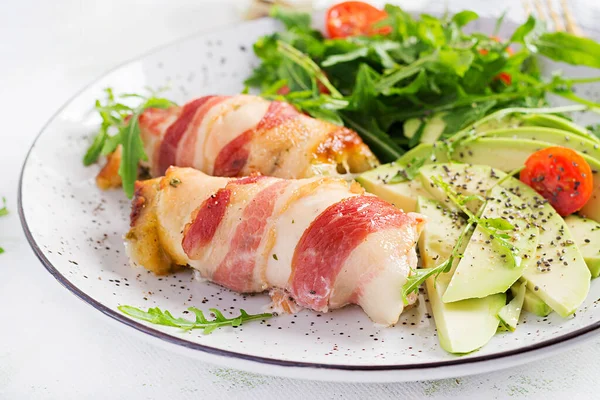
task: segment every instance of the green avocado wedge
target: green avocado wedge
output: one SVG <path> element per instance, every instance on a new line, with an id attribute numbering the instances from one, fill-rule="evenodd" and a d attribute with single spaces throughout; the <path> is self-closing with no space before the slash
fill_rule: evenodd
<path id="1" fill-rule="evenodd" d="M 529 289 L 527 287 L 525 294 L 523 305 L 523 309 L 528 312 L 532 313 L 537 316 L 541 317 L 545 317 L 551 313 L 552 309 L 542 300 Z M 517 295 L 518 291 L 522 284 L 523 283 L 519 281 L 514 284 L 511 288 L 511 292 L 513 297 Z"/>
<path id="2" fill-rule="evenodd" d="M 575 242 L 580 250 L 593 278 L 597 278 L 600 274 L 600 223 L 592 220 L 581 217 L 577 215 L 569 215 L 565 220 L 574 238 Z"/>
<path id="3" fill-rule="evenodd" d="M 527 287 L 532 291 L 561 316 L 565 317 L 573 314 L 585 299 L 589 290 L 590 282 L 590 273 L 578 248 L 564 220 L 538 193 L 522 182 L 486 165 L 448 164 L 432 164 L 421 167 L 419 173 L 425 188 L 436 198 L 441 199 L 443 204 L 446 196 L 442 190 L 432 183 L 432 178 L 439 177 L 454 188 L 466 195 L 480 194 L 473 187 L 486 191 L 498 184 L 523 201 L 526 205 L 521 214 L 540 230 L 536 252 L 534 258 L 535 262 L 529 265 L 523 272 L 522 278 L 527 281 Z"/>
<path id="4" fill-rule="evenodd" d="M 492 138 L 479 138 L 457 145 L 453 154 L 454 159 L 461 162 L 473 164 L 483 164 L 506 172 L 515 170 L 523 166 L 528 157 L 534 152 L 544 148 L 554 146 L 554 144 L 526 139 Z M 591 198 L 585 206 L 580 210 L 580 214 L 590 219 L 600 222 L 600 161 L 581 153 L 593 170 L 594 187 Z"/>
<path id="5" fill-rule="evenodd" d="M 496 138 L 525 139 L 549 143 L 555 145 L 570 148 L 595 159 L 600 163 L 600 143 L 591 140 L 585 137 L 566 131 L 544 127 L 520 127 L 516 128 L 491 130 L 481 133 L 480 137 Z"/>
<path id="6" fill-rule="evenodd" d="M 356 179 L 367 191 L 385 200 L 406 212 L 415 212 L 417 205 L 417 198 L 420 196 L 429 196 L 423 188 L 419 180 L 407 180 L 396 183 L 393 183 L 393 178 L 404 168 L 395 162 L 387 164 L 382 165 L 359 176 Z"/>
<path id="7" fill-rule="evenodd" d="M 421 118 L 413 118 L 409 119 L 404 122 L 404 135 L 408 138 L 413 138 L 421 128 L 421 124 L 424 124 L 419 140 L 420 143 L 429 144 L 435 143 L 441 135 L 446 127 L 446 124 L 443 118 L 448 114 L 445 112 L 441 112 L 434 115 L 430 118 L 426 120 L 422 120 Z"/>
<path id="8" fill-rule="evenodd" d="M 426 289 L 437 330 L 438 339 L 442 348 L 451 353 L 463 354 L 474 351 L 485 345 L 494 336 L 499 324 L 497 314 L 506 303 L 506 294 L 497 294 L 480 299 L 472 299 L 446 304 L 441 299 L 454 271 L 438 275 L 430 277 L 426 280 Z M 466 225 L 465 220 L 456 213 L 449 210 L 436 201 L 419 197 L 417 211 L 428 217 L 428 222 L 419 240 L 419 248 L 424 268 L 435 267 L 448 259 L 459 236 Z"/>
<path id="9" fill-rule="evenodd" d="M 506 292 L 522 275 L 525 269 L 536 262 L 534 258 L 538 241 L 539 230 L 519 215 L 526 204 L 519 198 L 500 186 L 495 186 L 486 195 L 487 201 L 481 217 L 489 219 L 497 218 L 513 225 L 513 229 L 505 231 L 510 238 L 505 241 L 517 248 L 515 252 L 519 260 L 513 264 L 511 254 L 506 248 L 499 244 L 497 239 L 491 239 L 482 226 L 478 225 L 470 239 L 461 259 L 442 299 L 446 303 L 473 298 L 481 298 L 493 294 Z"/>
<path id="10" fill-rule="evenodd" d="M 566 119 L 552 114 L 525 114 L 520 116 L 523 126 L 534 126 L 552 128 L 570 132 L 582 137 L 584 137 L 597 143 L 600 143 L 600 139 L 592 134 L 585 128 Z"/>
<path id="11" fill-rule="evenodd" d="M 413 162 L 416 160 L 423 159 L 425 164 L 449 162 L 450 160 L 447 148 L 442 142 L 437 142 L 433 144 L 423 143 L 420 144 L 401 156 L 395 163 L 402 165 Z"/>
<path id="12" fill-rule="evenodd" d="M 527 288 L 525 283 L 524 285 L 522 282 L 516 291 L 517 292 L 513 299 L 499 311 L 498 316 L 502 325 L 507 329 L 512 332 L 516 330 L 517 324 L 522 311 Z"/>

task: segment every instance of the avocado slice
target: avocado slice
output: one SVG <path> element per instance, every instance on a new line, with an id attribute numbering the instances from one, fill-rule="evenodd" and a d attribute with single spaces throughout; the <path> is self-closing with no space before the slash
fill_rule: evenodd
<path id="1" fill-rule="evenodd" d="M 448 162 L 450 161 L 446 147 L 441 142 L 437 142 L 433 144 L 422 143 L 410 150 L 397 160 L 396 163 L 401 165 L 405 165 L 419 159 L 424 159 L 426 164 L 441 162 Z"/>
<path id="2" fill-rule="evenodd" d="M 534 314 L 541 317 L 545 317 L 551 313 L 552 309 L 542 300 L 536 295 L 528 288 L 526 288 L 524 300 L 523 305 L 524 310 Z M 516 296 L 520 287 L 523 283 L 519 281 L 514 284 L 511 288 L 511 292 L 513 296 Z"/>
<path id="3" fill-rule="evenodd" d="M 523 166 L 527 158 L 535 151 L 552 146 L 554 144 L 525 139 L 491 138 L 479 138 L 461 144 L 456 147 L 453 155 L 456 160 L 466 163 L 475 164 L 484 164 L 505 171 L 511 171 Z M 600 223 L 600 161 L 586 155 L 580 153 L 588 163 L 593 171 L 594 185 L 594 189 L 591 197 L 587 204 L 578 212 L 583 216 L 594 220 Z"/>
<path id="4" fill-rule="evenodd" d="M 600 138 L 593 135 L 586 129 L 564 118 L 550 114 L 524 114 L 520 116 L 523 126 L 536 126 L 552 128 L 570 132 L 589 139 L 597 143 L 600 143 Z"/>
<path id="5" fill-rule="evenodd" d="M 443 301 L 447 303 L 472 298 L 481 298 L 493 294 L 506 292 L 522 275 L 525 269 L 535 262 L 535 254 L 538 243 L 539 230 L 524 219 L 517 216 L 526 205 L 520 198 L 512 194 L 502 187 L 495 186 L 486 195 L 488 200 L 482 214 L 482 218 L 499 218 L 511 223 L 516 228 L 512 231 L 508 231 L 510 244 L 514 245 L 518 250 L 519 262 L 513 266 L 509 261 L 511 257 L 510 252 L 499 244 L 497 240 L 490 240 L 489 234 L 485 232 L 483 227 L 479 225 L 472 235 L 453 276 L 443 297 Z"/>
<path id="6" fill-rule="evenodd" d="M 420 173 L 425 188 L 436 197 L 446 197 L 440 189 L 429 184 L 433 176 L 439 176 L 457 190 L 467 195 L 481 194 L 473 188 L 476 181 L 476 188 L 487 191 L 502 178 L 507 177 L 500 185 L 519 197 L 528 207 L 521 213 L 528 218 L 530 223 L 539 227 L 540 231 L 538 245 L 534 259 L 535 263 L 530 264 L 523 272 L 523 277 L 527 282 L 527 287 L 532 291 L 561 316 L 565 317 L 574 313 L 588 295 L 590 281 L 590 273 L 574 240 L 562 217 L 530 187 L 514 178 L 506 176 L 503 172 L 484 165 L 450 164 L 431 164 L 421 168 Z M 481 284 L 488 284 L 488 280 Z"/>
<path id="7" fill-rule="evenodd" d="M 525 139 L 550 143 L 556 145 L 567 147 L 596 159 L 600 161 L 600 144 L 585 137 L 567 131 L 544 127 L 517 127 L 519 128 L 490 130 L 482 133 L 481 137 L 511 138 L 516 139 Z"/>
<path id="8" fill-rule="evenodd" d="M 521 283 L 514 298 L 506 305 L 499 311 L 498 316 L 502 325 L 510 331 L 515 331 L 523 306 L 526 292 L 527 288 L 525 283 Z"/>
<path id="9" fill-rule="evenodd" d="M 565 218 L 565 220 L 578 247 L 581 252 L 593 278 L 597 278 L 600 274 L 600 223 L 573 214 Z"/>
<path id="10" fill-rule="evenodd" d="M 404 168 L 396 162 L 393 162 L 388 164 L 382 165 L 359 176 L 356 179 L 367 191 L 380 197 L 406 212 L 412 212 L 416 210 L 417 204 L 417 198 L 420 196 L 428 196 L 428 194 L 423 188 L 419 180 L 410 180 L 397 183 L 389 183 L 398 172 Z"/>
<path id="11" fill-rule="evenodd" d="M 454 271 L 441 274 L 437 277 L 431 277 L 426 280 L 426 289 L 433 314 L 441 347 L 451 353 L 469 353 L 485 345 L 494 335 L 498 327 L 499 321 L 496 315 L 506 302 L 506 297 L 505 293 L 492 295 L 481 299 L 472 299 L 446 304 L 441 299 Z M 436 266 L 448 259 L 459 236 L 466 225 L 465 221 L 456 213 L 444 208 L 440 203 L 423 197 L 419 197 L 417 211 L 428 217 L 428 222 L 419 240 L 419 249 L 423 266 L 427 268 Z"/>
<path id="12" fill-rule="evenodd" d="M 430 118 L 426 120 L 422 120 L 421 118 L 412 118 L 405 121 L 403 126 L 404 134 L 407 138 L 413 138 L 417 133 L 421 127 L 421 124 L 425 124 L 419 140 L 420 143 L 431 144 L 435 143 L 441 135 L 446 127 L 446 123 L 443 118 L 447 115 L 447 112 L 440 112 L 435 114 Z"/>

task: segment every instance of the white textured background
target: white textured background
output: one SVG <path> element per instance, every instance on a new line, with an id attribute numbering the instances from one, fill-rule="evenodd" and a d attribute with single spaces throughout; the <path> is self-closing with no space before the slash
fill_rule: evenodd
<path id="1" fill-rule="evenodd" d="M 157 46 L 191 34 L 237 23 L 247 1 L 223 0 L 204 1 L 132 0 L 80 1 L 72 0 L 33 1 L 0 0 L 0 196 L 6 196 L 11 214 L 0 219 L 0 245 L 7 250 L 0 257 L 0 399 L 220 399 L 224 398 L 269 399 L 363 398 L 430 399 L 463 398 L 590 399 L 599 398 L 600 338 L 569 352 L 538 363 L 491 374 L 439 381 L 426 381 L 403 384 L 338 384 L 301 381 L 260 376 L 214 367 L 140 342 L 64 289 L 51 277 L 34 256 L 23 235 L 16 211 L 16 192 L 21 164 L 32 141 L 43 125 L 74 92 L 115 65 Z M 472 8 L 485 15 L 497 15 L 509 8 L 509 19 L 524 19 L 521 0 L 490 1 L 448 0 L 450 9 Z M 596 0 L 578 0 L 573 2 L 578 21 L 583 25 L 596 27 L 600 16 L 600 2 Z M 443 10 L 447 2 L 407 0 L 399 2 L 409 9 Z"/>

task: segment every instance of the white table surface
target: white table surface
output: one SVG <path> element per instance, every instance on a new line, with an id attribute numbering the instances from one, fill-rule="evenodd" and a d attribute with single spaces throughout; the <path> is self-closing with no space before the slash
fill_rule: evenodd
<path id="1" fill-rule="evenodd" d="M 75 91 L 113 66 L 157 46 L 198 31 L 205 31 L 238 22 L 245 2 L 230 0 L 211 1 L 125 0 L 83 1 L 72 0 L 32 1 L 1 0 L 0 5 L 0 109 L 2 113 L 0 135 L 0 195 L 7 198 L 10 215 L 0 219 L 0 244 L 6 251 L 0 258 L 0 399 L 158 399 L 239 398 L 250 399 L 377 398 L 416 399 L 477 398 L 504 398 L 585 399 L 600 398 L 600 384 L 597 371 L 600 366 L 600 338 L 571 351 L 537 363 L 490 374 L 438 381 L 426 381 L 401 384 L 344 384 L 302 381 L 261 376 L 216 367 L 139 342 L 124 329 L 119 329 L 105 317 L 64 289 L 39 263 L 26 241 L 18 220 L 16 198 L 20 168 L 29 147 L 42 126 Z M 510 18 L 523 19 L 521 1 L 483 2 L 448 0 L 452 9 L 473 8 L 483 13 L 497 15 L 508 7 Z M 600 15 L 597 0 L 579 1 L 575 5 L 577 17 L 584 25 L 593 26 Z M 443 10 L 444 1 L 402 1 L 407 8 L 426 7 L 428 11 Z"/>

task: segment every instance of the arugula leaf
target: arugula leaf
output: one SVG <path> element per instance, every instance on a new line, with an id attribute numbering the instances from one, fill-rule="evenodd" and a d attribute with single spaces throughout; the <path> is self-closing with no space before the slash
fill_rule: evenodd
<path id="1" fill-rule="evenodd" d="M 527 36 L 533 32 L 538 23 L 533 15 L 529 15 L 529 16 L 525 23 L 518 27 L 515 31 L 510 39 L 510 43 L 525 43 Z"/>
<path id="2" fill-rule="evenodd" d="M 422 69 L 423 65 L 432 61 L 437 60 L 439 54 L 431 54 L 431 55 L 423 57 L 409 65 L 399 67 L 379 80 L 376 85 L 377 91 L 383 94 L 388 94 L 392 87 L 403 80 L 419 73 Z"/>
<path id="3" fill-rule="evenodd" d="M 107 131 L 109 127 L 103 123 L 100 128 L 99 132 L 95 137 L 92 144 L 88 149 L 83 159 L 83 163 L 85 166 L 89 166 L 97 161 L 105 145 L 105 143 L 109 136 Z"/>
<path id="4" fill-rule="evenodd" d="M 515 226 L 506 220 L 501 218 L 482 218 L 480 221 L 483 225 L 489 228 L 493 228 L 493 229 L 506 231 L 509 230 L 514 230 Z"/>
<path id="5" fill-rule="evenodd" d="M 496 21 L 492 35 L 494 36 L 498 36 L 498 34 L 506 16 L 508 9 L 506 9 L 500 16 Z"/>
<path id="6" fill-rule="evenodd" d="M 357 59 L 366 57 L 369 53 L 369 47 L 361 47 L 354 50 L 346 53 L 333 55 L 325 59 L 321 64 L 324 67 L 329 67 L 341 63 L 357 60 Z"/>
<path id="7" fill-rule="evenodd" d="M 425 280 L 434 275 L 437 276 L 442 273 L 446 273 L 450 271 L 455 257 L 452 257 L 435 267 L 427 268 L 421 268 L 414 270 L 412 274 L 408 276 L 406 283 L 402 286 L 402 296 L 405 306 L 408 302 L 408 296 L 413 293 L 417 293 L 419 288 Z"/>
<path id="8" fill-rule="evenodd" d="M 107 155 L 113 152 L 120 144 L 123 149 L 119 171 L 123 184 L 124 191 L 130 199 L 133 195 L 135 181 L 138 175 L 139 162 L 147 160 L 140 134 L 139 123 L 138 119 L 142 112 L 149 108 L 167 108 L 176 104 L 151 92 L 149 96 L 129 93 L 121 94 L 119 98 L 133 98 L 143 101 L 140 105 L 134 108 L 117 101 L 112 89 L 108 88 L 104 90 L 107 97 L 105 105 L 97 99 L 95 107 L 102 119 L 102 123 L 98 132 L 84 157 L 83 162 L 86 166 L 96 162 L 100 155 Z M 111 137 L 109 132 L 117 130 Z"/>
<path id="9" fill-rule="evenodd" d="M 576 36 L 566 32 L 555 32 L 551 33 L 543 33 L 534 43 L 539 53 L 553 60 L 575 65 L 581 65 L 596 68 L 600 68 L 600 44 L 592 39 L 583 37 Z"/>
<path id="10" fill-rule="evenodd" d="M 400 95 L 415 94 L 421 90 L 422 88 L 426 86 L 428 82 L 428 78 L 426 70 L 421 70 L 413 81 L 407 85 L 403 87 L 392 87 L 386 90 L 383 94 L 387 96 L 392 95 Z"/>
<path id="11" fill-rule="evenodd" d="M 438 55 L 438 63 L 444 66 L 453 72 L 460 77 L 464 76 L 467 71 L 470 67 L 475 57 L 470 50 L 441 50 Z"/>
<path id="12" fill-rule="evenodd" d="M 473 21 L 478 19 L 479 15 L 473 11 L 467 10 L 459 12 L 452 17 L 452 21 L 457 24 L 458 27 L 462 27 Z"/>
<path id="13" fill-rule="evenodd" d="M 424 165 L 427 160 L 423 156 L 418 158 L 413 158 L 408 164 L 404 165 L 400 165 L 397 174 L 386 182 L 389 184 L 394 184 L 412 180 L 416 177 L 418 173 L 420 168 Z"/>
<path id="14" fill-rule="evenodd" d="M 277 48 L 282 55 L 303 69 L 309 76 L 322 84 L 329 92 L 334 97 L 341 98 L 342 96 L 340 92 L 333 86 L 325 74 L 317 64 L 309 57 L 283 41 L 277 41 Z"/>
<path id="15" fill-rule="evenodd" d="M 132 117 L 124 132 L 121 142 L 123 147 L 119 173 L 123 182 L 123 188 L 128 198 L 132 198 L 134 191 L 134 185 L 137 178 L 139 164 L 140 160 L 146 161 L 147 157 L 140 134 L 138 119 L 141 112 L 137 111 Z"/>
<path id="16" fill-rule="evenodd" d="M 183 318 L 175 318 L 169 311 L 165 310 L 164 311 L 157 307 L 144 311 L 138 308 L 126 305 L 122 305 L 117 308 L 125 314 L 131 317 L 146 321 L 154 324 L 168 326 L 177 327 L 187 331 L 195 329 L 202 329 L 204 334 L 211 334 L 215 329 L 227 326 L 237 327 L 245 323 L 255 320 L 264 320 L 275 315 L 270 313 L 256 314 L 249 314 L 244 310 L 240 308 L 240 315 L 233 318 L 227 318 L 218 310 L 213 308 L 209 309 L 214 316 L 214 319 L 208 320 L 200 309 L 193 307 L 187 308 L 196 316 L 194 321 Z"/>
<path id="17" fill-rule="evenodd" d="M 477 103 L 456 109 L 452 112 L 444 115 L 443 119 L 446 124 L 443 133 L 443 138 L 449 137 L 458 132 L 465 127 L 483 118 L 497 103 L 496 101 L 484 101 L 486 102 Z"/>

